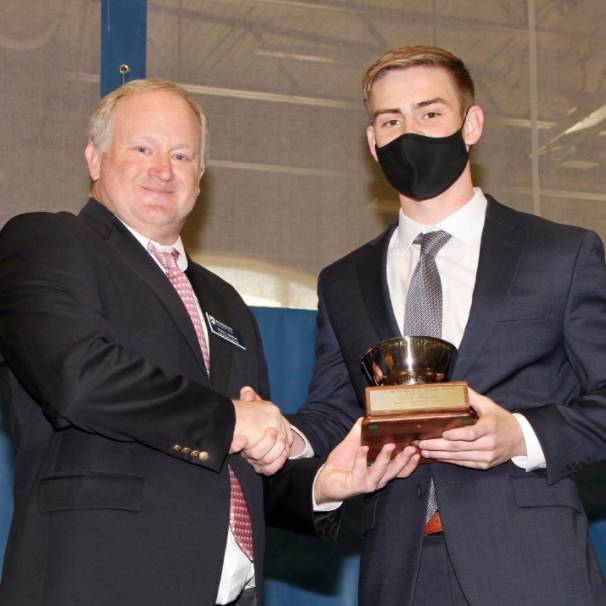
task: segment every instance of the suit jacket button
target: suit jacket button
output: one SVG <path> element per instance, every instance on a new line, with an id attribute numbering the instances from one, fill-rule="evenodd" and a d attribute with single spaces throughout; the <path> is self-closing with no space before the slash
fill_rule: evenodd
<path id="1" fill-rule="evenodd" d="M 571 470 L 570 469 L 568 465 L 564 465 L 562 468 L 562 473 L 567 473 Z"/>
<path id="2" fill-rule="evenodd" d="M 198 456 L 199 460 L 205 462 L 203 461 L 207 461 L 209 459 L 209 455 L 208 452 L 204 451 L 201 451 Z"/>
<path id="3" fill-rule="evenodd" d="M 589 465 L 590 461 L 590 459 L 588 458 L 583 461 L 583 465 L 585 466 Z"/>
<path id="4" fill-rule="evenodd" d="M 422 485 L 418 484 L 417 484 L 415 489 L 415 493 L 416 497 L 421 497 L 423 494 L 423 489 Z"/>
<path id="5" fill-rule="evenodd" d="M 191 449 L 187 447 L 183 447 L 181 452 L 185 454 L 189 454 L 191 451 Z"/>
<path id="6" fill-rule="evenodd" d="M 182 450 L 182 447 L 178 444 L 176 444 L 172 446 L 172 450 L 177 451 L 177 452 Z"/>
<path id="7" fill-rule="evenodd" d="M 190 453 L 190 457 L 195 458 L 199 456 L 200 452 L 201 451 L 195 450 L 194 450 Z"/>

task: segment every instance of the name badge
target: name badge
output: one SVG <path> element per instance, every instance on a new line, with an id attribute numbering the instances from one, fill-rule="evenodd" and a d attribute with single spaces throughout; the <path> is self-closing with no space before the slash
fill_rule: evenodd
<path id="1" fill-rule="evenodd" d="M 240 332 L 236 329 L 229 326 L 212 316 L 206 312 L 209 327 L 212 333 L 228 341 L 234 345 L 242 349 L 246 350 L 243 343 L 243 339 Z"/>

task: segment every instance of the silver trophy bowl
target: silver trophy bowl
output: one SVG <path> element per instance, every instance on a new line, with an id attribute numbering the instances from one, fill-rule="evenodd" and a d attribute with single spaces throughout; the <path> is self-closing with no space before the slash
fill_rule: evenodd
<path id="1" fill-rule="evenodd" d="M 371 348 L 363 355 L 361 362 L 363 370 L 372 385 L 380 386 L 399 385 L 410 385 L 435 382 L 440 381 L 444 378 L 450 362 L 451 355 L 456 349 L 452 344 L 439 338 L 422 336 L 404 336 L 386 340 Z"/>

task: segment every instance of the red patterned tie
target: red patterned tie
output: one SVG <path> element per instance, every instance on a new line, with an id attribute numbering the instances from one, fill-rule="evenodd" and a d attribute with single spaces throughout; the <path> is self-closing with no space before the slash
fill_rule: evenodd
<path id="1" fill-rule="evenodd" d="M 252 561 L 253 559 L 253 549 L 252 526 L 250 515 L 244 495 L 236 475 L 229 465 L 231 487 L 230 520 L 232 531 L 240 547 L 247 557 Z"/>
<path id="2" fill-rule="evenodd" d="M 192 321 L 202 352 L 207 372 L 210 378 L 210 359 L 206 339 L 197 305 L 194 291 L 188 278 L 178 266 L 179 251 L 173 248 L 167 254 L 156 249 L 150 241 L 147 249 L 160 263 L 165 270 L 167 276 L 179 295 L 185 306 Z M 247 557 L 252 561 L 253 557 L 252 524 L 246 500 L 238 480 L 230 465 L 229 469 L 231 488 L 230 517 L 230 526 L 238 544 Z"/>
<path id="3" fill-rule="evenodd" d="M 179 295 L 192 321 L 201 349 L 207 372 L 210 379 L 210 359 L 205 335 L 202 324 L 202 320 L 199 313 L 194 292 L 190 282 L 186 275 L 182 272 L 178 266 L 177 261 L 180 255 L 179 251 L 174 248 L 166 253 L 158 251 L 151 242 L 148 245 L 148 250 L 160 263 L 165 270 L 167 276 Z"/>

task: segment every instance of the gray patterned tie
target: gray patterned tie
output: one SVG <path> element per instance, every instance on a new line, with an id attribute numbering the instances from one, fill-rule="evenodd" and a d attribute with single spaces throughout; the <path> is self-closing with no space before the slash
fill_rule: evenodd
<path id="1" fill-rule="evenodd" d="M 444 231 L 435 231 L 424 234 L 419 234 L 413 243 L 421 245 L 420 257 L 412 275 L 407 295 L 404 324 L 404 334 L 412 336 L 424 336 L 441 337 L 442 331 L 442 285 L 435 259 L 435 257 L 440 250 L 452 236 Z M 426 524 L 438 509 L 434 484 L 431 480 L 426 519 Z"/>

